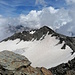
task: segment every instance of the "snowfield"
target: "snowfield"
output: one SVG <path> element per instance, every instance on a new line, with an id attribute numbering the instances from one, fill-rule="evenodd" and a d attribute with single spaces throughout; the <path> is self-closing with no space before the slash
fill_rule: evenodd
<path id="1" fill-rule="evenodd" d="M 62 49 L 60 48 L 64 45 L 64 41 L 62 44 L 58 44 L 58 45 L 56 44 L 60 41 L 57 39 L 55 38 L 57 37 L 51 37 L 51 35 L 46 35 L 44 39 L 43 40 L 35 41 L 37 40 L 31 41 L 22 41 L 24 40 L 20 41 L 20 39 L 12 40 L 4 41 L 0 43 L 0 51 L 7 50 L 12 51 L 19 54 L 26 56 L 32 63 L 32 66 L 35 67 L 43 67 L 41 66 L 48 68 L 54 67 L 62 63 L 65 63 L 69 61 L 67 60 L 70 60 L 74 58 L 75 56 L 75 54 L 71 55 L 72 50 L 71 49 L 69 46 L 66 46 L 66 49 Z"/>

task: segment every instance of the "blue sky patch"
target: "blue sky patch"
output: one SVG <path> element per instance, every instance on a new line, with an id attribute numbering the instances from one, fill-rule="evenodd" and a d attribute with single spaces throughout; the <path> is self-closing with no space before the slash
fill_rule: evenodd
<path id="1" fill-rule="evenodd" d="M 0 0 L 0 14 L 6 16 L 6 17 L 11 16 L 11 17 L 16 16 L 18 16 L 20 14 L 27 14 L 32 10 L 39 10 L 43 8 L 44 7 L 53 6 L 51 7 L 57 8 L 66 7 L 66 3 L 65 0 Z"/>

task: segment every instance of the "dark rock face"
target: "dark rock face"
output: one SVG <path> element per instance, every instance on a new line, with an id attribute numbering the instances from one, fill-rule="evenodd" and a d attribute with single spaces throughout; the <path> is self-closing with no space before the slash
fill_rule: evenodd
<path id="1" fill-rule="evenodd" d="M 30 35 L 30 31 L 24 31 L 22 32 L 16 33 L 10 37 L 7 38 L 2 41 L 5 41 L 10 40 L 14 40 L 18 38 L 21 40 L 28 41 L 34 39 L 32 38 L 39 40 L 42 36 L 47 34 L 48 31 L 50 35 L 51 34 L 55 32 L 49 28 L 45 26 L 41 28 L 36 30 L 31 30 L 31 31 L 35 31 L 35 33 L 31 34 Z"/>
<path id="2" fill-rule="evenodd" d="M 25 57 L 21 55 L 13 53 L 14 52 L 6 51 L 2 51 L 4 52 L 0 52 L 0 75 L 52 75 L 52 73 L 48 70 L 47 69 L 42 67 L 43 68 L 34 68 L 30 66 L 31 62 Z"/>
<path id="3" fill-rule="evenodd" d="M 66 72 L 68 73 L 65 75 L 75 75 L 75 70 L 71 70 Z"/>
<path id="4" fill-rule="evenodd" d="M 49 69 L 50 70 L 51 70 L 54 75 L 75 75 L 75 58 L 70 61 L 67 62 L 69 63 L 64 63 L 57 66 L 53 68 Z"/>

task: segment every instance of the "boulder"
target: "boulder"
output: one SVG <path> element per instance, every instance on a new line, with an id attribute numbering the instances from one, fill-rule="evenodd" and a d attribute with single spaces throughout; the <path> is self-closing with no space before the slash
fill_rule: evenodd
<path id="1" fill-rule="evenodd" d="M 54 75 L 50 72 L 52 71 L 47 70 L 46 68 L 42 67 L 41 70 L 43 74 L 44 75 Z"/>
<path id="2" fill-rule="evenodd" d="M 0 52 L 0 65 L 4 66 L 2 67 L 9 70 L 14 70 L 22 66 L 26 67 L 30 65 L 31 63 L 26 57 L 18 54 L 13 53 L 15 52 L 7 51 L 4 51 Z"/>

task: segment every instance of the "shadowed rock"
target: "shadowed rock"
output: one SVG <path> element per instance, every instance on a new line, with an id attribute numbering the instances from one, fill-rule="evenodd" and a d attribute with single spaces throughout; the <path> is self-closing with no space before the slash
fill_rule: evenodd
<path id="1" fill-rule="evenodd" d="M 54 75 L 50 72 L 52 71 L 47 70 L 46 68 L 42 67 L 41 70 L 43 74 L 44 75 Z"/>
<path id="2" fill-rule="evenodd" d="M 55 75 L 75 75 L 75 58 L 69 61 L 67 62 L 69 63 L 64 63 L 50 69 L 49 70 Z"/>

